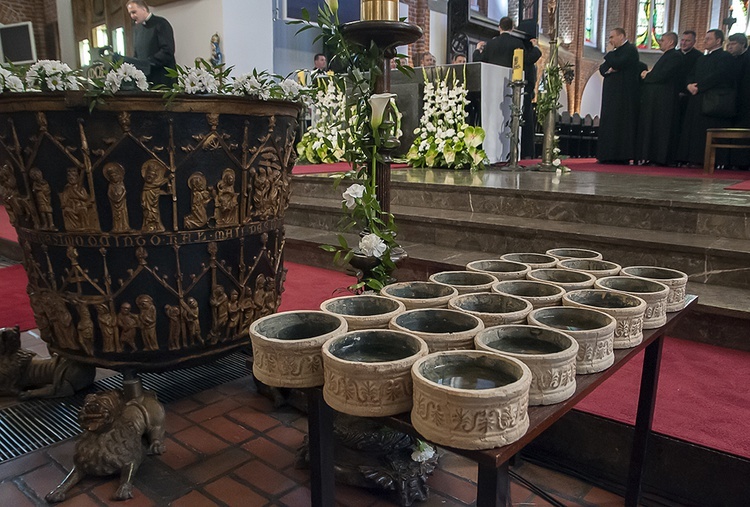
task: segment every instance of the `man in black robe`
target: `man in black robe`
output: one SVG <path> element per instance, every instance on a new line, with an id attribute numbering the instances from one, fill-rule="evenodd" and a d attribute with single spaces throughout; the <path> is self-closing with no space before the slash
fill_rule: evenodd
<path id="1" fill-rule="evenodd" d="M 134 64 L 143 70 L 148 80 L 153 85 L 161 84 L 171 86 L 173 81 L 166 76 L 166 68 L 175 68 L 175 44 L 173 30 L 170 24 L 164 17 L 154 16 L 145 0 L 133 0 L 128 2 L 126 6 L 129 14 L 135 25 L 133 31 Z"/>
<path id="2" fill-rule="evenodd" d="M 736 33 L 728 37 L 726 49 L 734 58 L 734 64 L 737 77 L 737 92 L 736 115 L 733 126 L 739 128 L 750 128 L 750 50 L 748 50 L 748 39 L 744 34 Z M 729 166 L 744 169 L 750 169 L 750 149 L 731 149 L 729 153 Z M 740 141 L 745 145 L 748 141 Z"/>
<path id="3" fill-rule="evenodd" d="M 663 54 L 650 70 L 642 72 L 640 115 L 637 143 L 637 159 L 660 165 L 673 165 L 676 147 L 679 136 L 679 124 L 680 120 L 678 94 L 683 85 L 680 70 L 684 64 L 684 56 L 679 50 L 675 50 L 677 42 L 677 33 L 667 32 L 662 35 L 659 41 L 660 49 Z"/>
<path id="4" fill-rule="evenodd" d="M 688 83 L 688 76 L 692 74 L 696 62 L 703 54 L 694 47 L 697 40 L 696 32 L 692 30 L 686 30 L 681 35 L 679 45 L 679 50 L 685 58 L 683 60 L 683 65 L 679 72 L 682 88 L 679 95 L 680 111 L 680 126 L 684 118 L 687 107 L 688 99 L 690 95 L 686 87 Z"/>
<path id="5" fill-rule="evenodd" d="M 707 53 L 699 58 L 692 73 L 688 78 L 689 83 L 687 89 L 690 94 L 686 111 L 676 160 L 699 167 L 703 166 L 706 137 L 706 131 L 710 128 L 725 128 L 731 126 L 734 113 L 726 114 L 717 110 L 715 104 L 724 105 L 716 97 L 735 87 L 734 61 L 731 55 L 723 50 L 724 34 L 721 30 L 713 29 L 707 32 L 704 41 L 704 46 Z M 728 109 L 735 109 L 729 105 Z"/>
<path id="6" fill-rule="evenodd" d="M 477 47 L 473 54 L 473 61 L 489 63 L 506 67 L 512 67 L 513 54 L 515 49 L 523 49 L 524 45 L 521 38 L 515 37 L 511 34 L 514 26 L 513 21 L 510 17 L 504 17 L 500 19 L 498 27 L 499 31 L 499 35 L 490 40 L 489 42 L 481 41 L 477 44 Z"/>
<path id="7" fill-rule="evenodd" d="M 536 36 L 537 32 L 537 26 L 531 19 L 520 22 L 517 30 L 513 30 L 510 34 L 520 37 L 524 44 L 524 78 L 526 82 L 523 99 L 523 120 L 521 140 L 521 158 L 534 158 L 534 139 L 537 121 L 533 105 L 537 80 L 537 71 L 536 64 L 542 55 Z"/>
<path id="8" fill-rule="evenodd" d="M 635 158 L 635 148 L 638 117 L 640 74 L 639 57 L 637 49 L 627 39 L 623 28 L 615 28 L 610 32 L 609 40 L 614 49 L 606 54 L 599 70 L 604 78 L 597 149 L 597 159 L 602 163 L 626 163 Z"/>

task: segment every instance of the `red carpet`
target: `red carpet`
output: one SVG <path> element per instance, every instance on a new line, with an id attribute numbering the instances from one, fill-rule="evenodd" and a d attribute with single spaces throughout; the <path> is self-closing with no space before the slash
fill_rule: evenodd
<path id="1" fill-rule="evenodd" d="M 655 431 L 704 446 L 744 457 L 750 457 L 750 434 L 747 430 L 747 423 L 750 419 L 750 392 L 747 388 L 750 383 L 750 353 L 667 337 L 664 344 L 653 426 Z M 644 353 L 640 353 L 575 407 L 581 410 L 629 424 L 634 424 Z"/>
<path id="2" fill-rule="evenodd" d="M 18 238 L 15 229 L 11 226 L 9 218 L 6 210 L 4 206 L 0 204 L 0 238 L 10 240 L 14 242 L 18 242 Z"/>
<path id="3" fill-rule="evenodd" d="M 725 190 L 733 190 L 746 191 L 750 191 L 750 180 L 745 180 L 745 181 L 726 187 L 725 186 Z"/>
<path id="4" fill-rule="evenodd" d="M 282 300 L 279 311 L 303 310 L 319 310 L 322 302 L 333 297 L 348 295 L 351 294 L 346 288 L 356 282 L 356 278 L 337 271 L 288 262 L 283 263 L 288 270 L 282 295 Z"/>
<path id="5" fill-rule="evenodd" d="M 293 169 L 292 173 L 296 175 L 307 174 L 316 174 L 329 173 L 346 172 L 351 169 L 351 165 L 345 162 L 337 162 L 339 163 L 327 164 L 295 165 Z M 408 168 L 408 165 L 404 164 L 392 164 L 391 169 L 396 170 Z"/>
<path id="6" fill-rule="evenodd" d="M 569 158 L 562 162 L 573 171 L 595 172 L 619 174 L 632 174 L 667 177 L 681 177 L 723 179 L 750 180 L 750 172 L 744 171 L 717 170 L 711 175 L 704 173 L 702 168 L 687 168 L 625 165 L 605 164 L 599 164 L 596 159 L 588 158 Z M 538 162 L 538 160 L 524 160 L 521 165 L 528 166 Z"/>
<path id="7" fill-rule="evenodd" d="M 36 326 L 26 290 L 28 282 L 26 273 L 22 265 L 18 264 L 0 269 L 0 314 L 0 327 L 11 327 L 18 325 L 22 331 L 36 328 Z"/>

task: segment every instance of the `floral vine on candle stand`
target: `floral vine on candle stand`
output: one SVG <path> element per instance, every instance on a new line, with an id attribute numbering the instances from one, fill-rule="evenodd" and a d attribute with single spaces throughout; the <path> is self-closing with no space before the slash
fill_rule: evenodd
<path id="1" fill-rule="evenodd" d="M 536 102 L 537 120 L 543 126 L 547 114 L 551 111 L 557 112 L 562 105 L 559 102 L 560 95 L 565 82 L 569 84 L 573 81 L 574 75 L 574 69 L 571 63 L 567 62 L 561 66 L 556 61 L 550 60 L 545 67 L 544 72 L 540 81 Z M 562 165 L 559 146 L 558 145 L 559 137 L 555 135 L 550 159 L 553 165 L 564 171 L 569 169 Z"/>
<path id="2" fill-rule="evenodd" d="M 440 68 L 436 68 L 436 77 L 433 83 L 428 77 L 427 73 L 423 68 L 425 87 L 423 113 L 419 126 L 414 132 L 416 137 L 406 156 L 408 164 L 414 167 L 434 167 L 477 170 L 486 166 L 487 156 L 481 146 L 485 137 L 485 131 L 479 126 L 472 126 L 466 123 L 467 90 L 464 84 L 466 79 L 465 66 L 463 79 L 459 80 L 454 70 L 450 68 L 444 76 L 440 76 Z"/>

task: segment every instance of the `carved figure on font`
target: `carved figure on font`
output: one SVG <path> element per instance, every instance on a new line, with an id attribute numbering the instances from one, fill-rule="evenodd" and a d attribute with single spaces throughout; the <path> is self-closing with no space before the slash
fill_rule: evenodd
<path id="1" fill-rule="evenodd" d="M 6 163 L 0 170 L 0 194 L 6 206 L 10 221 L 14 227 L 18 225 L 18 221 L 26 214 L 26 210 L 27 204 L 20 195 L 18 188 L 16 179 L 12 168 Z"/>
<path id="2" fill-rule="evenodd" d="M 32 168 L 29 173 L 32 184 L 32 190 L 37 209 L 39 216 L 39 225 L 41 229 L 48 230 L 54 230 L 53 213 L 51 198 L 51 189 L 49 184 L 44 180 L 42 172 L 37 168 Z"/>
<path id="3" fill-rule="evenodd" d="M 87 355 L 92 356 L 94 355 L 93 343 L 94 339 L 94 326 L 88 306 L 83 302 L 78 302 L 77 307 L 79 318 L 77 326 L 78 338 L 78 342 L 86 353 Z"/>
<path id="4" fill-rule="evenodd" d="M 181 347 L 181 312 L 179 306 L 166 304 L 164 308 L 165 313 L 169 321 L 169 325 L 168 346 L 169 350 L 179 350 Z"/>
<path id="5" fill-rule="evenodd" d="M 235 171 L 227 167 L 223 172 L 221 180 L 217 184 L 217 194 L 215 198 L 215 208 L 214 215 L 217 226 L 228 226 L 239 224 L 238 213 L 238 193 L 234 191 L 235 177 Z"/>
<path id="6" fill-rule="evenodd" d="M 118 341 L 116 336 L 117 318 L 110 309 L 108 303 L 99 303 L 96 307 L 97 315 L 97 319 L 102 335 L 102 351 L 108 353 L 118 351 Z"/>
<path id="7" fill-rule="evenodd" d="M 229 297 L 228 308 L 227 337 L 231 337 L 237 334 L 237 330 L 239 323 L 241 314 L 241 310 L 238 291 L 232 290 Z"/>
<path id="8" fill-rule="evenodd" d="M 51 335 L 51 327 L 48 315 L 49 307 L 43 292 L 35 290 L 30 283 L 27 287 L 27 292 L 34 317 L 36 323 L 39 331 L 40 338 L 47 343 L 50 343 Z"/>
<path id="9" fill-rule="evenodd" d="M 49 297 L 50 309 L 50 320 L 57 343 L 62 347 L 75 350 L 79 350 L 80 348 L 77 342 L 76 331 L 72 316 L 66 305 L 65 300 L 60 296 L 53 293 Z"/>
<path id="10" fill-rule="evenodd" d="M 184 218 L 185 229 L 194 229 L 202 227 L 206 225 L 208 221 L 208 217 L 206 209 L 206 205 L 211 201 L 211 193 L 207 188 L 207 183 L 204 175 L 200 172 L 196 172 L 189 177 L 187 182 L 188 186 L 191 190 L 191 214 Z"/>
<path id="11" fill-rule="evenodd" d="M 87 395 L 79 416 L 79 421 L 84 432 L 76 443 L 73 468 L 61 484 L 46 496 L 47 502 L 60 502 L 65 500 L 68 491 L 88 475 L 103 476 L 120 474 L 120 484 L 113 497 L 117 500 L 125 500 L 132 497 L 132 481 L 146 454 L 162 454 L 165 449 L 164 443 L 165 433 L 164 425 L 165 415 L 164 409 L 158 401 L 154 393 L 147 391 L 137 398 L 126 402 L 121 391 L 108 391 Z M 145 436 L 149 445 L 145 454 L 142 440 Z"/>
<path id="12" fill-rule="evenodd" d="M 255 175 L 253 180 L 253 197 L 252 199 L 254 208 L 257 215 L 264 218 L 270 215 L 270 210 L 267 205 L 267 197 L 269 193 L 270 185 L 269 175 L 264 167 L 258 167 L 255 171 Z"/>
<path id="13" fill-rule="evenodd" d="M 229 308 L 229 299 L 225 292 L 224 286 L 216 285 L 212 291 L 212 295 L 209 302 L 212 309 L 212 342 L 216 343 L 221 335 L 227 323 Z"/>
<path id="14" fill-rule="evenodd" d="M 141 198 L 141 202 L 143 214 L 143 221 L 141 229 L 144 232 L 163 232 L 165 229 L 162 223 L 159 205 L 159 198 L 163 195 L 169 195 L 169 192 L 165 191 L 163 187 L 169 183 L 166 173 L 166 167 L 156 160 L 151 159 L 145 162 L 141 168 L 141 172 L 144 182 Z"/>
<path id="15" fill-rule="evenodd" d="M 140 324 L 141 334 L 145 350 L 149 351 L 158 350 L 159 348 L 156 332 L 157 312 L 151 296 L 143 294 L 136 297 L 136 304 L 140 310 L 138 316 Z"/>
<path id="16" fill-rule="evenodd" d="M 129 223 L 126 195 L 126 189 L 124 181 L 125 170 L 121 164 L 117 163 L 109 163 L 104 166 L 103 173 L 109 184 L 108 190 L 107 194 L 110 202 L 112 217 L 112 228 L 111 232 L 118 233 L 132 232 Z"/>
<path id="17" fill-rule="evenodd" d="M 94 205 L 89 193 L 84 186 L 83 181 L 83 174 L 77 167 L 72 167 L 67 169 L 67 183 L 64 189 L 60 194 L 60 198 L 63 215 L 63 219 L 66 231 L 97 231 L 98 219 Z"/>
<path id="18" fill-rule="evenodd" d="M 131 312 L 131 304 L 126 302 L 120 306 L 120 311 L 117 317 L 117 322 L 119 330 L 119 340 L 117 343 L 117 352 L 124 352 L 125 346 L 126 344 L 133 351 L 138 350 L 135 341 L 136 332 L 139 326 L 138 317 Z"/>
<path id="19" fill-rule="evenodd" d="M 189 339 L 190 346 L 194 346 L 197 342 L 204 346 L 204 341 L 201 334 L 199 315 L 199 308 L 197 300 L 189 296 L 184 304 L 184 317 L 187 323 L 187 332 Z"/>

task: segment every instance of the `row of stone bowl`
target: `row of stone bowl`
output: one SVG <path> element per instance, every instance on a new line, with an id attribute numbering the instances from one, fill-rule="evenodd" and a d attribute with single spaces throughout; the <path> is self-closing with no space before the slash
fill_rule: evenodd
<path id="1" fill-rule="evenodd" d="M 631 347 L 641 342 L 644 315 L 650 304 L 622 289 L 629 289 L 641 295 L 656 292 L 659 298 L 650 316 L 663 315 L 669 287 L 628 273 L 620 277 L 604 277 L 593 282 L 613 280 L 594 289 L 566 291 L 551 281 L 493 279 L 488 287 L 476 288 L 476 276 L 492 276 L 482 272 L 438 272 L 430 282 L 406 282 L 389 285 L 378 295 L 347 296 L 328 300 L 321 305 L 321 311 L 289 312 L 268 316 L 253 323 L 250 330 L 253 343 L 254 374 L 261 382 L 278 387 L 311 387 L 323 385 L 325 402 L 340 412 L 360 416 L 388 416 L 411 410 L 411 422 L 422 435 L 439 444 L 468 449 L 489 448 L 509 444 L 522 436 L 528 428 L 527 405 L 558 403 L 574 395 L 576 373 L 595 373 L 610 367 L 614 360 L 613 348 Z M 522 292 L 553 288 L 560 297 L 537 302 L 533 296 L 503 292 L 505 283 Z M 650 328 L 664 324 L 651 318 Z M 535 271 L 525 266 L 527 277 Z M 494 264 L 509 261 L 479 261 Z M 493 290 L 478 294 L 472 290 Z M 515 254 L 526 257 L 539 254 Z"/>

